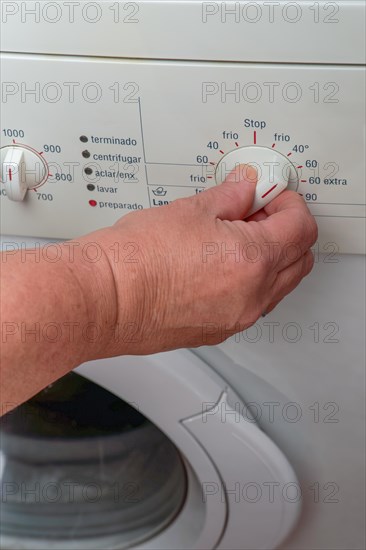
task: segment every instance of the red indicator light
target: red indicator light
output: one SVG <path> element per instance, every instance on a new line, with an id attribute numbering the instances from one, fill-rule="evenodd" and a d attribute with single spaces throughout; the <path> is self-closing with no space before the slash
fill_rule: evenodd
<path id="1" fill-rule="evenodd" d="M 94 200 L 89 200 L 89 205 L 93 207 L 96 207 L 97 206 L 97 202 Z"/>

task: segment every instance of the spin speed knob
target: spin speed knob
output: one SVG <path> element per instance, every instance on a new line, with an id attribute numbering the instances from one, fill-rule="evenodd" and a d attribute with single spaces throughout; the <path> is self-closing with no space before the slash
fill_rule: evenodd
<path id="1" fill-rule="evenodd" d="M 217 165 L 215 173 L 216 183 L 219 184 L 223 182 L 231 171 L 235 169 L 238 165 L 250 165 L 256 168 L 258 176 L 255 197 L 251 208 L 247 215 L 248 217 L 262 208 L 287 188 L 292 190 L 297 191 L 299 182 L 297 171 L 294 165 L 287 157 L 272 149 L 260 146 L 249 146 L 245 147 L 240 147 L 224 155 Z"/>
<path id="2" fill-rule="evenodd" d="M 26 192 L 30 189 L 35 188 L 43 184 L 46 180 L 48 176 L 48 168 L 46 163 L 42 156 L 32 149 L 24 146 L 12 145 L 14 146 L 6 146 L 0 149 L 1 163 L 1 180 L 5 187 L 8 198 L 13 201 L 21 201 L 25 198 Z"/>

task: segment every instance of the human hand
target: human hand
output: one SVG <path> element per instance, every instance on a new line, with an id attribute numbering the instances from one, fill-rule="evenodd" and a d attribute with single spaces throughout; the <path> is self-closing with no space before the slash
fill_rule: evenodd
<path id="1" fill-rule="evenodd" d="M 291 191 L 284 191 L 261 211 L 243 221 L 253 201 L 256 182 L 256 170 L 248 166 L 231 173 L 225 183 L 192 197 L 178 200 L 166 206 L 132 213 L 121 218 L 115 225 L 92 234 L 94 239 L 102 248 L 108 261 L 99 265 L 100 288 L 109 287 L 103 300 L 103 309 L 114 329 L 100 354 L 106 356 L 129 354 L 146 354 L 177 348 L 216 344 L 254 324 L 263 312 L 269 312 L 312 270 L 314 260 L 310 248 L 317 239 L 317 226 L 302 197 Z"/>

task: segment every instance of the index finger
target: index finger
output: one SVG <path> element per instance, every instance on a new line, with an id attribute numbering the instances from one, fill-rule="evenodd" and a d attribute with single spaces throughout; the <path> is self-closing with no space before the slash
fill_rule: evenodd
<path id="1" fill-rule="evenodd" d="M 280 254 L 278 258 L 279 265 L 279 269 L 283 269 L 297 260 L 315 243 L 318 235 L 317 225 L 315 219 L 310 212 L 303 198 L 297 193 L 293 191 L 285 191 L 278 195 L 275 199 L 265 206 L 264 210 L 268 217 L 258 222 L 264 229 L 270 243 L 277 247 Z"/>

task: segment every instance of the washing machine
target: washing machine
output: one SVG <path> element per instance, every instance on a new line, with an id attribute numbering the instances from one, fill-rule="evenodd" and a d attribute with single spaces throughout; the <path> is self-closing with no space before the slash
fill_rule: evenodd
<path id="1" fill-rule="evenodd" d="M 201 347 L 143 356 L 125 356 L 85 363 L 1 419 L 1 543 L 4 550 L 173 549 L 206 549 L 359 550 L 365 548 L 365 77 L 365 5 L 364 1 L 232 2 L 151 0 L 138 2 L 50 2 L 2 1 L 1 6 L 1 182 L 0 199 L 3 260 L 15 250 L 36 249 L 39 254 L 52 254 L 58 243 L 108 225 L 131 211 L 162 206 L 178 198 L 198 194 L 221 181 L 228 155 L 238 160 L 259 150 L 263 175 L 278 154 L 293 170 L 295 190 L 303 196 L 320 226 L 313 272 L 275 310 L 246 330 L 213 347 L 205 345 L 214 326 L 208 325 Z"/>

